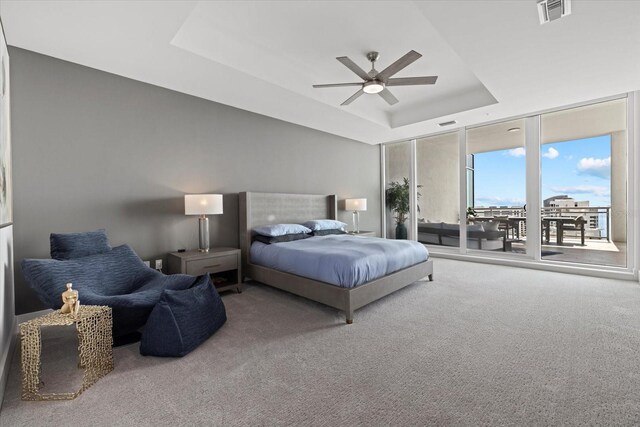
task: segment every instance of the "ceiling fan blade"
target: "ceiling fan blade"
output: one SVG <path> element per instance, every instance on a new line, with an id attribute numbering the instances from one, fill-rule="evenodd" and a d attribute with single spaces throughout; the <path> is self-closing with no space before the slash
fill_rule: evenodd
<path id="1" fill-rule="evenodd" d="M 418 85 L 431 85 L 436 83 L 438 76 L 424 76 L 422 77 L 416 77 L 396 78 L 392 78 L 387 81 L 386 86 L 395 86 Z"/>
<path id="2" fill-rule="evenodd" d="M 364 93 L 363 89 L 361 89 L 358 91 L 349 98 L 342 103 L 341 106 L 349 105 L 352 102 L 359 97 Z"/>
<path id="3" fill-rule="evenodd" d="M 350 59 L 347 56 L 335 58 L 361 78 L 366 81 L 370 80 L 370 77 L 367 72 L 366 72 Z"/>
<path id="4" fill-rule="evenodd" d="M 390 77 L 403 69 L 421 57 L 422 55 L 412 49 L 411 51 L 406 54 L 379 73 L 375 78 L 386 83 L 386 82 Z"/>
<path id="5" fill-rule="evenodd" d="M 399 102 L 399 100 L 386 88 L 382 90 L 382 91 L 378 93 L 389 105 L 393 105 Z"/>
<path id="6" fill-rule="evenodd" d="M 363 83 L 340 83 L 336 84 L 325 84 L 313 85 L 314 88 L 319 88 L 334 87 L 338 87 L 357 86 L 362 86 Z"/>

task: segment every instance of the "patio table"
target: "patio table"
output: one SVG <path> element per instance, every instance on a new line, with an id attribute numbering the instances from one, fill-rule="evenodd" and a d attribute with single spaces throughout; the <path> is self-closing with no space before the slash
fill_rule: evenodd
<path id="1" fill-rule="evenodd" d="M 563 242 L 563 236 L 565 228 L 565 224 L 571 224 L 576 226 L 580 230 L 581 234 L 581 245 L 584 246 L 585 244 L 585 226 L 584 228 L 585 221 L 578 217 L 559 217 L 543 217 L 542 219 L 543 225 L 545 229 L 545 239 L 548 244 L 550 241 L 550 223 L 555 221 L 557 230 L 556 232 L 557 236 L 557 244 L 562 246 Z"/>

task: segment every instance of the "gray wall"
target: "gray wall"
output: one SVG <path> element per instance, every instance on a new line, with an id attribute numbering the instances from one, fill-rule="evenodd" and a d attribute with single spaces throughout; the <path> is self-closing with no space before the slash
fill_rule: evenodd
<path id="1" fill-rule="evenodd" d="M 44 308 L 24 283 L 19 264 L 23 258 L 47 258 L 49 253 L 49 233 L 81 231 L 106 227 L 112 245 L 128 243 L 145 259 L 166 258 L 166 253 L 181 248 L 197 247 L 197 218 L 184 216 L 183 197 L 185 193 L 224 193 L 224 214 L 210 217 L 211 245 L 238 246 L 238 191 L 252 191 L 338 194 L 341 207 L 345 197 L 366 197 L 371 208 L 361 215 L 361 228 L 380 232 L 379 148 L 81 66 L 17 48 L 10 48 L 12 75 L 12 106 L 14 165 L 14 231 L 16 274 L 16 310 L 18 314 Z M 350 224 L 352 215 L 342 210 L 339 217 Z"/>

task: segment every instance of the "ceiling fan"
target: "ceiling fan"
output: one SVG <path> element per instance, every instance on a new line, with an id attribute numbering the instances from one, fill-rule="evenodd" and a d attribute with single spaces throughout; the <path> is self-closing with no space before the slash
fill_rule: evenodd
<path id="1" fill-rule="evenodd" d="M 362 86 L 359 90 L 340 105 L 348 105 L 364 93 L 380 95 L 389 105 L 393 105 L 400 101 L 389 91 L 387 87 L 394 86 L 425 85 L 430 85 L 435 84 L 438 76 L 409 77 L 399 78 L 390 78 L 394 75 L 421 57 L 422 55 L 413 50 L 406 54 L 379 73 L 375 68 L 375 63 L 379 57 L 379 52 L 369 52 L 366 57 L 372 64 L 371 70 L 367 73 L 350 59 L 345 56 L 335 58 L 365 81 L 363 82 L 313 85 L 314 88 L 340 87 L 353 86 Z"/>

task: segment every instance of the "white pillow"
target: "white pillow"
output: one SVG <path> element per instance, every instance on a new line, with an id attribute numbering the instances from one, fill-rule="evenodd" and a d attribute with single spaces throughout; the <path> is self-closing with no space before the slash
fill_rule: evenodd
<path id="1" fill-rule="evenodd" d="M 320 220 L 313 220 L 302 223 L 303 226 L 307 227 L 313 231 L 326 230 L 340 229 L 342 230 L 346 228 L 347 224 L 343 222 L 335 220 L 327 219 Z"/>
<path id="2" fill-rule="evenodd" d="M 253 231 L 261 235 L 271 237 L 276 237 L 291 234 L 310 233 L 312 230 L 299 224 L 273 224 L 253 228 Z"/>

